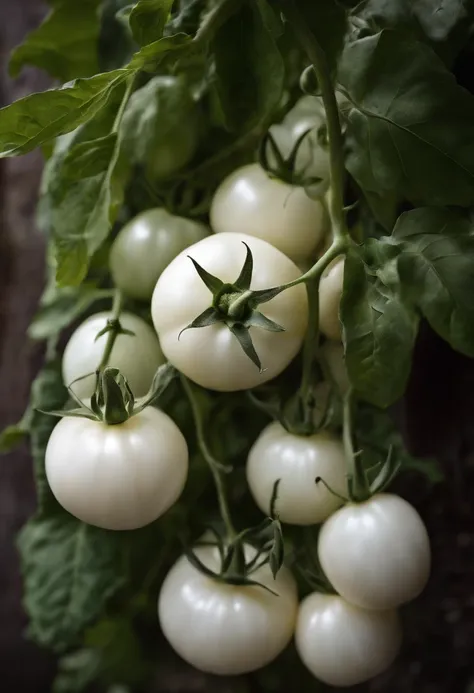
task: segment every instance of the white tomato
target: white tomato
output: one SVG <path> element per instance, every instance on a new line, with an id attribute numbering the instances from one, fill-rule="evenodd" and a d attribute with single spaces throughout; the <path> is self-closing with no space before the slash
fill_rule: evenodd
<path id="1" fill-rule="evenodd" d="M 176 424 L 164 413 L 150 406 L 121 424 L 111 425 L 85 418 L 63 417 L 53 430 L 46 449 L 45 461 L 46 475 L 53 494 L 61 505 L 70 513 L 84 522 L 110 530 L 128 530 L 138 528 L 150 523 L 159 517 L 177 500 L 183 489 L 187 477 L 188 463 L 188 449 L 185 439 Z"/>
<path id="2" fill-rule="evenodd" d="M 179 252 L 208 235 L 210 231 L 205 225 L 195 221 L 171 214 L 164 207 L 144 211 L 129 221 L 121 230 L 114 241 L 110 253 L 110 268 L 115 285 L 131 297 L 141 300 L 150 300 L 158 278 L 164 269 Z"/>
<path id="3" fill-rule="evenodd" d="M 288 433 L 279 422 L 273 422 L 265 428 L 250 450 L 247 463 L 247 480 L 252 494 L 257 504 L 265 514 L 269 513 L 272 493 L 276 480 L 280 478 L 276 510 L 281 521 L 289 524 L 308 525 L 322 522 L 341 505 L 341 500 L 333 494 L 321 483 L 316 484 L 316 478 L 321 477 L 337 494 L 344 494 L 346 487 L 346 463 L 342 442 L 327 432 L 322 431 L 310 436 L 300 436 Z"/>
<path id="4" fill-rule="evenodd" d="M 324 523 L 319 536 L 318 555 L 323 570 L 334 589 L 350 603 L 369 609 L 386 609 L 393 608 L 411 600 L 420 594 L 428 580 L 430 569 L 430 542 L 425 525 L 414 507 L 397 495 L 381 493 L 362 503 L 350 503 L 339 510 Z"/>
<path id="5" fill-rule="evenodd" d="M 223 322 L 183 331 L 193 320 L 211 306 L 213 296 L 200 277 L 191 261 L 190 256 L 210 273 L 225 282 L 234 282 L 239 275 L 246 257 L 245 241 L 253 253 L 253 269 L 251 289 L 264 289 L 294 280 L 300 275 L 297 266 L 282 253 L 264 241 L 244 234 L 221 233 L 208 237 L 179 254 L 164 271 L 158 280 L 152 299 L 152 317 L 164 354 L 175 367 L 196 383 L 209 389 L 224 391 L 242 390 L 254 387 L 278 375 L 298 353 L 304 337 L 308 316 L 306 289 L 301 284 L 283 292 L 259 307 L 263 314 L 284 328 L 284 332 L 271 332 L 259 327 L 250 327 L 249 331 L 256 351 L 265 370 L 261 372 L 245 353 L 236 337 Z"/>
<path id="6" fill-rule="evenodd" d="M 329 685 L 345 687 L 361 683 L 381 673 L 391 665 L 398 653 L 402 642 L 402 634 L 398 616 L 396 610 L 380 611 L 367 610 L 350 604 L 339 596 L 313 593 L 304 599 L 300 606 L 295 634 L 296 646 L 299 655 L 305 665 L 315 677 Z"/>
<path id="7" fill-rule="evenodd" d="M 127 379 L 135 397 L 144 396 L 148 391 L 156 371 L 165 361 L 159 342 L 152 328 L 143 320 L 137 316 L 126 312 L 121 314 L 120 321 L 123 328 L 132 331 L 134 335 L 120 334 L 116 337 L 108 365 L 118 368 Z M 102 312 L 91 316 L 80 325 L 72 335 L 67 344 L 63 355 L 62 368 L 64 384 L 69 385 L 78 378 L 89 373 L 93 374 L 98 367 L 102 358 L 108 335 L 105 334 L 96 339 L 97 335 L 106 325 L 112 313 Z M 75 394 L 81 398 L 88 398 L 93 394 L 95 383 L 95 376 L 91 375 L 78 381 L 72 387 Z"/>
<path id="8" fill-rule="evenodd" d="M 277 657 L 291 639 L 294 631 L 298 604 L 296 584 L 290 572 L 283 566 L 274 580 L 267 564 L 252 574 L 251 578 L 269 587 L 276 595 L 260 586 L 232 585 L 220 582 L 203 574 L 182 555 L 165 578 L 159 597 L 158 606 L 159 620 L 163 633 L 174 649 L 183 659 L 201 671 L 222 675 L 235 675 L 250 672 L 263 667 Z M 217 547 L 198 547 L 195 552 L 205 566 L 215 572 L 220 570 L 220 559 Z M 255 549 L 247 545 L 244 550 L 248 559 L 254 555 Z"/>
<path id="9" fill-rule="evenodd" d="M 263 239 L 281 251 L 296 263 L 303 262 L 312 255 L 323 238 L 325 231 L 325 211 L 321 201 L 310 199 L 303 188 L 290 185 L 268 175 L 259 164 L 250 164 L 236 170 L 223 181 L 215 193 L 210 210 L 210 223 L 215 232 L 243 233 Z"/>

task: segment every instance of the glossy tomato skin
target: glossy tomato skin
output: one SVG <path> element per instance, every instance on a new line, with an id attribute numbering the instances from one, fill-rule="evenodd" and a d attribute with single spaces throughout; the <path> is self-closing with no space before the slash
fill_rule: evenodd
<path id="1" fill-rule="evenodd" d="M 252 575 L 252 578 L 272 589 L 278 596 L 259 586 L 244 586 L 224 584 L 204 575 L 191 565 L 186 557 L 181 556 L 166 577 L 159 596 L 158 607 L 159 620 L 163 632 L 175 651 L 186 661 L 199 670 L 220 675 L 238 675 L 259 669 L 275 659 L 291 639 L 294 631 L 298 604 L 296 585 L 291 573 L 283 566 L 274 580 L 267 564 Z M 220 561 L 216 547 L 199 547 L 195 552 L 205 565 L 215 571 L 220 569 Z M 253 556 L 255 550 L 246 545 L 246 556 Z"/>
<path id="2" fill-rule="evenodd" d="M 144 211 L 129 221 L 121 230 L 114 241 L 110 253 L 110 268 L 115 285 L 128 295 L 139 300 L 150 300 L 158 278 L 167 266 L 182 250 L 209 235 L 210 231 L 205 225 L 195 221 L 171 214 L 164 207 Z"/>
<path id="3" fill-rule="evenodd" d="M 63 417 L 54 429 L 49 440 L 45 457 L 46 475 L 52 491 L 59 503 L 74 516 L 86 523 L 110 530 L 131 530 L 147 525 L 159 517 L 178 499 L 186 482 L 188 466 L 188 449 L 184 437 L 174 422 L 164 413 L 149 406 L 122 424 L 111 425 L 83 418 Z"/>
<path id="4" fill-rule="evenodd" d="M 403 639 L 398 615 L 395 610 L 377 611 L 362 609 L 350 604 L 339 596 L 313 593 L 305 598 L 300 605 L 295 636 L 297 650 L 302 661 L 315 677 L 327 684 L 334 686 L 349 687 L 368 680 L 381 673 L 390 666 L 398 654 Z"/>
<path id="5" fill-rule="evenodd" d="M 144 320 L 133 314 L 125 312 L 120 317 L 122 328 L 133 331 L 134 335 L 121 334 L 116 337 L 108 365 L 119 369 L 127 379 L 135 397 L 144 396 L 148 391 L 156 371 L 165 361 L 159 342 L 153 330 Z M 112 317 L 110 312 L 100 312 L 91 316 L 80 325 L 72 335 L 65 348 L 62 364 L 63 381 L 68 386 L 78 377 L 95 372 L 102 358 L 107 338 L 107 333 L 96 339 L 97 334 L 106 326 L 107 320 Z M 95 384 L 95 375 L 90 376 L 75 383 L 72 387 L 75 394 L 81 398 L 87 398 L 92 396 Z"/>
<path id="6" fill-rule="evenodd" d="M 321 565 L 328 579 L 338 593 L 351 603 L 369 609 L 387 609 L 394 608 L 417 597 L 426 585 L 430 570 L 430 545 L 426 528 L 418 513 L 407 501 L 393 494 L 381 493 L 362 503 L 346 505 L 329 518 L 323 526 L 319 535 L 318 554 Z"/>
<path id="7" fill-rule="evenodd" d="M 344 271 L 344 261 L 339 259 L 328 268 L 321 278 L 319 290 L 319 310 L 320 330 L 326 337 L 332 340 L 341 340 L 342 336 L 342 329 L 339 317 L 340 304 L 343 289 Z"/>
<path id="8" fill-rule="evenodd" d="M 301 262 L 312 256 L 325 234 L 325 211 L 321 202 L 308 197 L 303 187 L 292 186 L 268 175 L 259 164 L 250 164 L 236 170 L 223 181 L 214 195 L 210 212 L 211 226 L 215 232 L 245 233 L 267 241 L 297 263 Z"/>
<path id="9" fill-rule="evenodd" d="M 341 505 L 341 500 L 331 493 L 321 483 L 315 484 L 316 477 L 320 477 L 339 494 L 344 494 L 346 489 L 346 463 L 342 442 L 328 432 L 322 431 L 310 436 L 298 436 L 287 432 L 279 422 L 272 422 L 264 429 L 250 451 L 247 463 L 247 480 L 252 494 L 257 504 L 265 514 L 269 514 L 272 492 L 276 480 L 280 479 L 276 509 L 280 520 L 285 523 L 301 525 L 309 525 L 322 522 Z"/>
<path id="10" fill-rule="evenodd" d="M 262 373 L 246 355 L 236 338 L 223 323 L 181 331 L 212 304 L 212 293 L 205 287 L 188 255 L 205 269 L 225 282 L 234 282 L 240 274 L 246 255 L 245 243 L 251 248 L 254 263 L 251 289 L 267 288 L 291 281 L 299 276 L 298 268 L 282 253 L 264 241 L 244 234 L 221 233 L 211 236 L 188 248 L 175 258 L 159 278 L 152 299 L 152 317 L 163 351 L 170 362 L 187 377 L 202 386 L 212 390 L 233 391 L 251 388 L 267 381 L 279 374 L 298 353 L 303 340 L 308 318 L 306 289 L 300 285 L 285 291 L 261 306 L 261 313 L 285 328 L 284 332 L 275 333 L 256 327 L 249 328 L 253 343 L 264 369 Z"/>

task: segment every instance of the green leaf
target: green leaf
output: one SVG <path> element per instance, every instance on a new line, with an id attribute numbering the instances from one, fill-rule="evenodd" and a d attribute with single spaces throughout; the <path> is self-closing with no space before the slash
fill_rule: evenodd
<path id="1" fill-rule="evenodd" d="M 365 403 L 359 403 L 356 409 L 356 415 L 354 425 L 357 447 L 361 450 L 365 469 L 369 469 L 386 459 L 391 449 L 394 460 L 400 464 L 400 472 L 415 472 L 423 474 L 431 484 L 440 483 L 444 477 L 441 467 L 434 459 L 422 459 L 412 456 L 405 448 L 401 434 L 388 412 Z"/>
<path id="2" fill-rule="evenodd" d="M 29 521 L 22 530 L 19 537 L 19 545 L 25 593 L 24 604 L 30 619 L 29 632 L 38 643 L 61 651 L 75 644 L 83 629 L 100 615 L 107 601 L 124 583 L 126 574 L 123 535 L 97 528 L 79 521 L 57 505 L 56 511 L 48 514 L 41 513 Z"/>
<path id="3" fill-rule="evenodd" d="M 469 39 L 471 26 L 469 15 L 473 9 L 473 0 L 369 0 L 355 7 L 354 14 L 366 23 L 365 33 L 368 29 L 372 33 L 385 28 L 402 30 L 420 40 L 429 42 L 433 49 L 449 64 L 451 63 Z"/>
<path id="4" fill-rule="evenodd" d="M 108 134 L 88 141 L 73 143 L 62 160 L 58 175 L 50 190 L 51 202 L 51 218 L 56 260 L 56 281 L 61 286 L 79 285 L 86 275 L 90 259 L 107 237 L 121 205 L 125 186 L 129 173 L 129 167 L 126 158 L 120 155 L 121 143 L 120 135 L 113 131 Z M 122 88 L 119 93 L 123 95 Z"/>
<path id="5" fill-rule="evenodd" d="M 129 74 L 127 70 L 118 69 L 107 73 L 99 74 L 87 79 L 79 79 L 65 85 L 61 88 L 27 96 L 0 110 L 0 157 L 15 156 L 24 154 L 48 142 L 58 136 L 71 131 L 92 117 L 106 105 L 115 88 L 122 84 Z"/>
<path id="6" fill-rule="evenodd" d="M 140 642 L 129 618 L 125 615 L 112 618 L 105 618 L 86 631 L 84 639 L 86 646 L 94 649 L 100 653 L 100 671 L 99 676 L 102 681 L 109 685 L 116 683 L 126 684 L 134 686 L 140 683 L 147 675 L 149 666 L 145 661 L 143 656 Z"/>
<path id="7" fill-rule="evenodd" d="M 401 215 L 394 229 L 393 238 L 398 244 L 402 251 L 398 258 L 398 271 L 409 298 L 420 310 L 435 330 L 458 351 L 474 358 L 474 237 L 472 224 L 467 216 L 458 211 L 428 208 L 420 208 Z"/>
<path id="8" fill-rule="evenodd" d="M 284 32 L 284 28 L 280 13 L 272 8 L 267 0 L 256 0 L 256 4 L 262 18 L 262 20 L 267 31 L 277 40 Z"/>
<path id="9" fill-rule="evenodd" d="M 346 12 L 337 0 L 319 0 L 316 2 L 309 2 L 306 0 L 295 0 L 295 4 L 300 14 L 323 50 L 330 69 L 332 72 L 335 68 L 337 60 L 342 50 L 345 35 L 347 27 L 347 17 Z"/>
<path id="10" fill-rule="evenodd" d="M 139 0 L 132 8 L 130 13 L 129 20 L 130 25 L 135 41 L 141 46 L 145 46 L 161 38 L 173 4 L 174 0 Z"/>
<path id="11" fill-rule="evenodd" d="M 19 423 L 8 426 L 0 433 L 0 452 L 1 454 L 9 452 L 23 442 L 28 433 L 28 427 L 24 425 L 21 420 Z"/>
<path id="12" fill-rule="evenodd" d="M 133 70 L 142 70 L 152 73 L 157 72 L 163 60 L 171 54 L 176 58 L 186 54 L 190 47 L 192 42 L 191 38 L 185 34 L 179 34 L 162 38 L 143 47 L 133 55 L 128 67 Z"/>
<path id="13" fill-rule="evenodd" d="M 46 478 L 44 460 L 46 447 L 51 433 L 58 420 L 41 412 L 62 409 L 68 398 L 68 394 L 62 380 L 60 359 L 56 359 L 51 362 L 47 362 L 34 381 L 32 385 L 30 400 L 30 406 L 33 412 L 29 427 L 31 450 L 33 461 L 37 500 L 39 511 L 46 511 L 57 508 L 57 503 L 50 489 Z"/>
<path id="14" fill-rule="evenodd" d="M 15 78 L 25 64 L 30 64 L 45 70 L 52 76 L 64 82 L 79 77 L 89 77 L 98 72 L 97 45 L 99 34 L 99 12 L 100 0 L 49 0 L 52 9 L 39 27 L 31 32 L 20 46 L 14 49 L 10 59 L 10 74 Z"/>
<path id="15" fill-rule="evenodd" d="M 456 83 L 455 79 L 430 48 L 394 31 L 384 31 L 376 35 L 356 41 L 346 47 L 341 60 L 339 78 L 353 107 L 348 116 L 348 148 L 347 167 L 364 191 L 384 195 L 391 191 L 398 193 L 415 204 L 450 205 L 470 206 L 474 201 L 474 97 Z"/>
<path id="16" fill-rule="evenodd" d="M 215 57 L 216 89 L 227 127 L 231 131 L 245 131 L 250 129 L 264 117 L 273 112 L 278 105 L 283 94 L 284 78 L 284 64 L 272 34 L 268 30 L 257 8 L 244 5 L 240 10 L 229 18 L 219 30 L 210 45 Z"/>
<path id="17" fill-rule="evenodd" d="M 97 288 L 94 284 L 85 283 L 78 287 L 71 287 L 59 288 L 51 281 L 41 300 L 40 306 L 32 321 L 28 330 L 28 336 L 35 340 L 45 340 L 58 334 L 65 328 L 84 314 L 95 303 L 104 299 L 109 292 Z"/>
<path id="18" fill-rule="evenodd" d="M 184 79 L 178 77 L 164 76 L 157 76 L 133 94 L 126 108 L 121 128 L 124 150 L 130 161 L 134 164 L 145 165 L 150 162 L 150 171 L 153 172 L 153 158 L 160 158 L 160 150 L 164 147 L 168 150 L 170 141 L 176 141 L 188 136 L 190 122 L 196 117 L 195 106 L 188 87 Z"/>
<path id="19" fill-rule="evenodd" d="M 367 266 L 356 251 L 351 251 L 345 259 L 344 286 L 340 309 L 345 347 L 345 361 L 351 383 L 356 391 L 363 399 L 381 407 L 387 407 L 403 394 L 410 371 L 412 352 L 417 332 L 418 319 L 414 310 L 402 300 L 400 292 L 391 290 L 380 281 Z"/>
<path id="20" fill-rule="evenodd" d="M 133 40 L 129 24 L 126 27 L 119 17 L 120 11 L 127 6 L 130 6 L 130 0 L 103 0 L 102 5 L 100 33 L 98 44 L 100 71 L 112 70 L 123 66 L 128 63 L 137 47 Z"/>
<path id="21" fill-rule="evenodd" d="M 101 670 L 101 654 L 99 650 L 87 649 L 84 648 L 70 654 L 66 655 L 59 660 L 57 673 L 52 688 L 52 693 L 80 693 L 90 686 L 97 678 Z"/>

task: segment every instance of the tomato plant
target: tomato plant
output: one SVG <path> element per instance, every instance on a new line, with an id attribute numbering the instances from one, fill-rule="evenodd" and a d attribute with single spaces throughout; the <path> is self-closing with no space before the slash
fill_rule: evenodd
<path id="1" fill-rule="evenodd" d="M 46 157 L 37 217 L 47 240 L 47 284 L 27 336 L 44 342 L 44 363 L 33 384 L 23 419 L 1 433 L 0 450 L 7 450 L 29 435 L 39 509 L 20 531 L 19 542 L 29 632 L 36 642 L 61 654 L 54 693 L 119 686 L 132 693 L 147 689 L 170 656 L 162 635 L 181 658 L 205 673 L 242 676 L 235 685 L 263 691 L 309 690 L 315 681 L 345 687 L 376 676 L 391 664 L 401 645 L 401 628 L 395 608 L 419 595 L 430 577 L 430 536 L 417 509 L 416 485 L 411 505 L 389 489 L 397 474 L 422 474 L 427 492 L 444 478 L 435 461 L 415 459 L 406 448 L 389 409 L 405 395 L 420 323 L 424 321 L 455 350 L 474 358 L 474 235 L 472 230 L 474 99 L 457 66 L 472 53 L 474 12 L 469 3 L 314 0 L 92 0 L 82 3 L 51 3 L 51 12 L 11 55 L 12 75 L 28 63 L 47 71 L 63 85 L 27 96 L 0 110 L 0 157 L 19 156 L 41 147 Z"/>

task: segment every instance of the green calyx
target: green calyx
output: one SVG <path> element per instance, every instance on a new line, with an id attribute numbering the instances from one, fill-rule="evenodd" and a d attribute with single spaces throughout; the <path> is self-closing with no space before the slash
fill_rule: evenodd
<path id="1" fill-rule="evenodd" d="M 185 330 L 193 328 L 201 328 L 220 323 L 224 323 L 238 340 L 244 352 L 259 369 L 263 371 L 260 359 L 254 347 L 250 333 L 250 327 L 256 327 L 274 332 L 282 332 L 284 328 L 268 318 L 256 309 L 259 304 L 268 301 L 282 291 L 280 287 L 262 291 L 252 291 L 250 287 L 253 270 L 253 257 L 250 249 L 247 244 L 243 242 L 246 248 L 246 257 L 241 272 L 234 283 L 226 283 L 209 273 L 191 257 L 189 257 L 203 282 L 213 295 L 212 304 L 180 332 L 178 339 Z"/>
<path id="2" fill-rule="evenodd" d="M 381 493 L 387 489 L 397 475 L 400 470 L 400 462 L 395 460 L 392 448 L 390 448 L 387 458 L 369 469 L 365 468 L 362 461 L 362 455 L 359 453 L 354 454 L 353 465 L 353 470 L 347 477 L 347 497 L 342 496 L 329 486 L 322 477 L 317 477 L 315 481 L 316 484 L 322 483 L 328 491 L 333 495 L 339 498 L 345 503 L 349 502 L 354 503 L 361 503 L 366 501 L 376 494 Z"/>
<path id="3" fill-rule="evenodd" d="M 199 546 L 213 546 L 218 548 L 220 559 L 220 571 L 214 571 L 207 567 L 191 549 L 187 549 L 185 553 L 191 564 L 204 575 L 220 582 L 234 585 L 249 586 L 258 586 L 276 595 L 267 585 L 261 583 L 252 577 L 259 569 L 268 564 L 274 579 L 284 562 L 284 543 L 281 525 L 275 510 L 280 479 L 274 485 L 270 505 L 270 514 L 262 523 L 255 527 L 249 528 L 230 538 L 222 535 L 215 527 L 210 527 L 209 531 L 213 536 L 212 540 L 200 542 Z M 250 559 L 245 556 L 245 543 L 249 543 L 256 547 L 255 553 Z"/>
<path id="4" fill-rule="evenodd" d="M 309 128 L 301 134 L 295 142 L 289 155 L 285 158 L 279 148 L 272 134 L 269 130 L 261 141 L 258 158 L 261 166 L 267 173 L 270 177 L 275 178 L 290 185 L 306 188 L 322 182 L 322 178 L 315 176 L 308 176 L 304 170 L 298 172 L 296 164 L 298 152 L 304 141 L 309 135 L 313 128 Z M 269 151 L 270 149 L 276 162 L 272 165 L 269 160 Z"/>
<path id="5" fill-rule="evenodd" d="M 68 390 L 71 396 L 78 406 L 74 408 L 42 412 L 54 416 L 63 417 L 67 416 L 85 418 L 110 425 L 117 425 L 122 424 L 130 418 L 155 402 L 167 387 L 177 373 L 171 365 L 165 363 L 157 370 L 149 391 L 145 396 L 136 400 L 126 378 L 117 368 L 109 367 L 96 371 L 96 385 L 89 407 L 77 396 L 69 386 Z M 93 374 L 87 374 L 75 381 L 88 377 Z"/>

